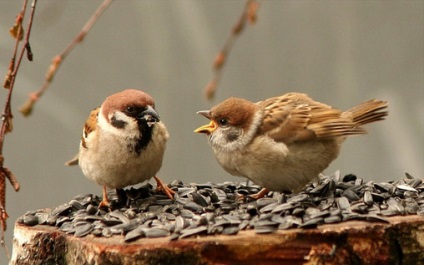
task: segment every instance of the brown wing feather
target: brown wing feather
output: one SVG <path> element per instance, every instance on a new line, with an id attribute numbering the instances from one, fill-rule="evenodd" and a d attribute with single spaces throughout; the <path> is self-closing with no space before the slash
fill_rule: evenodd
<path id="1" fill-rule="evenodd" d="M 98 107 L 91 112 L 89 117 L 86 121 L 85 126 L 84 124 L 83 134 L 81 138 L 81 145 L 85 148 L 87 148 L 86 141 L 86 140 L 90 133 L 94 131 L 97 125 L 97 118 L 99 113 L 100 107 Z"/>
<path id="2" fill-rule="evenodd" d="M 328 105 L 313 100 L 305 94 L 299 93 L 289 93 L 282 96 L 269 99 L 256 103 L 264 109 L 264 121 L 260 129 L 260 133 L 266 134 L 278 142 L 282 142 L 289 143 L 297 141 L 307 141 L 319 138 L 324 139 L 354 135 L 365 134 L 366 130 L 360 126 L 368 123 L 384 119 L 388 112 L 382 110 L 387 107 L 386 102 L 375 100 L 370 100 L 359 105 L 345 112 L 335 109 Z"/>
<path id="3" fill-rule="evenodd" d="M 341 112 L 333 109 L 330 106 L 314 101 L 305 94 L 299 93 L 289 93 L 282 96 L 268 99 L 257 103 L 259 105 L 264 108 L 264 121 L 260 131 L 263 133 L 267 134 L 276 141 L 288 143 L 296 141 L 306 141 L 315 139 L 318 135 L 308 126 L 312 123 L 318 123 L 332 118 L 339 117 Z"/>
<path id="4" fill-rule="evenodd" d="M 83 130 L 83 134 L 81 138 L 81 143 L 82 147 L 87 148 L 86 140 L 90 133 L 94 131 L 97 125 L 97 118 L 99 113 L 100 107 L 96 108 L 97 109 L 92 110 L 88 118 L 85 123 Z M 65 161 L 65 165 L 70 166 L 77 165 L 78 163 L 79 154 L 76 154 L 72 159 L 66 162 Z"/>

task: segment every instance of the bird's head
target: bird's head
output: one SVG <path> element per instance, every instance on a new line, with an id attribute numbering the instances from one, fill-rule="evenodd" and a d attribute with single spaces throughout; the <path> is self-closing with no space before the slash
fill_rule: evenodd
<path id="1" fill-rule="evenodd" d="M 199 114 L 209 119 L 210 123 L 196 129 L 195 132 L 199 133 L 203 133 L 207 135 L 211 145 L 215 148 L 229 151 L 232 150 L 243 148 L 252 140 L 258 129 L 261 123 L 262 113 L 261 108 L 256 104 L 247 100 L 233 97 L 226 100 L 208 110 L 196 112 Z"/>

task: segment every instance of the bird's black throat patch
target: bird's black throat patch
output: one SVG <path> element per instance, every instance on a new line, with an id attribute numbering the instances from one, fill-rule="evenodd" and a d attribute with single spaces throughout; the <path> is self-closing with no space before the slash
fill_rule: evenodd
<path id="1" fill-rule="evenodd" d="M 139 156 L 141 152 L 141 151 L 146 148 L 146 147 L 152 139 L 152 133 L 154 125 L 149 126 L 146 119 L 140 119 L 138 120 L 137 120 L 140 133 L 140 136 L 136 141 L 134 148 L 135 154 L 136 152 Z"/>

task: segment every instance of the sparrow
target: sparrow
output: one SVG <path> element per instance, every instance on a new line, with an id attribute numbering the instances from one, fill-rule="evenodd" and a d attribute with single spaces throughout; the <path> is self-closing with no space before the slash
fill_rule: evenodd
<path id="1" fill-rule="evenodd" d="M 107 195 L 107 188 L 120 189 L 130 185 L 134 185 L 153 178 L 156 180 L 158 189 L 163 191 L 172 200 L 174 192 L 161 181 L 156 175 L 161 167 L 167 140 L 169 136 L 168 132 L 155 109 L 154 99 L 142 90 L 128 89 L 107 97 L 101 106 L 92 110 L 84 126 L 79 148 L 79 152 L 75 158 L 65 163 L 67 165 L 79 165 L 84 175 L 98 184 L 103 186 L 103 198 L 100 206 L 109 206 L 109 201 Z"/>
<path id="2" fill-rule="evenodd" d="M 384 119 L 387 114 L 387 102 L 375 99 L 369 100 L 344 112 L 322 103 L 315 101 L 305 94 L 292 92 L 284 95 L 270 98 L 256 103 L 240 98 L 230 98 L 208 110 L 196 112 L 210 120 L 209 124 L 197 128 L 195 132 L 205 134 L 219 164 L 231 175 L 245 177 L 265 188 L 253 197 L 258 198 L 265 196 L 269 191 L 296 192 L 319 175 L 338 156 L 341 145 L 348 136 L 359 135 L 367 133 L 363 125 Z"/>

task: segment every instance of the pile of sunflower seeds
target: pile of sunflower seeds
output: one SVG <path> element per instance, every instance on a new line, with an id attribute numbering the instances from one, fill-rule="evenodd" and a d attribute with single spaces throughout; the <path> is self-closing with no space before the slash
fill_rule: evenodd
<path id="1" fill-rule="evenodd" d="M 180 181 L 174 181 L 168 185 L 176 192 L 173 201 L 156 191 L 150 184 L 118 191 L 108 195 L 112 202 L 110 208 L 98 208 L 101 198 L 90 194 L 77 196 L 70 201 L 51 210 L 40 210 L 28 212 L 18 219 L 19 223 L 30 226 L 41 225 L 55 226 L 62 231 L 78 237 L 83 237 L 90 234 L 99 237 L 109 237 L 113 235 L 122 235 L 126 243 L 140 238 L 168 237 L 173 240 L 202 235 L 224 234 L 229 235 L 236 234 L 242 230 L 253 229 L 257 233 L 270 233 L 277 230 L 295 228 L 314 228 L 321 224 L 337 223 L 350 220 L 362 220 L 370 222 L 387 222 L 386 216 L 424 214 L 424 184 L 422 179 L 414 178 L 408 174 L 403 180 L 378 183 L 363 180 L 351 174 L 342 176 L 337 172 L 331 176 L 321 176 L 316 181 L 309 184 L 299 193 L 289 194 L 270 191 L 265 197 L 255 200 L 248 196 L 260 191 L 262 187 L 252 184 L 227 182 L 215 184 L 211 183 L 199 184 L 195 183 L 185 184 Z"/>

